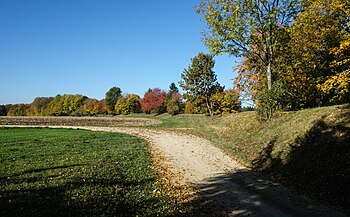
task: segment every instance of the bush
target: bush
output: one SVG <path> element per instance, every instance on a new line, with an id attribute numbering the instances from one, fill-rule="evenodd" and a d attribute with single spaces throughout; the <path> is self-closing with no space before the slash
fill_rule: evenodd
<path id="1" fill-rule="evenodd" d="M 239 95 L 236 91 L 232 90 L 228 90 L 223 92 L 218 92 L 214 94 L 212 98 L 213 106 L 213 114 L 216 115 L 224 113 L 233 113 L 237 112 L 240 108 L 241 107 L 241 103 L 239 99 Z"/>
<path id="2" fill-rule="evenodd" d="M 291 95 L 289 92 L 281 82 L 275 82 L 273 85 L 271 90 L 266 89 L 262 91 L 257 94 L 257 111 L 258 117 L 260 121 L 266 121 L 271 119 L 276 111 L 284 109 L 288 107 L 288 105 L 291 101 Z"/>
<path id="3" fill-rule="evenodd" d="M 188 100 L 185 104 L 185 108 L 184 113 L 187 114 L 195 114 L 195 106 L 193 102 L 189 101 Z"/>
<path id="4" fill-rule="evenodd" d="M 166 104 L 167 110 L 167 112 L 171 115 L 176 115 L 182 112 L 183 110 L 183 105 L 181 95 L 177 92 L 173 93 L 172 92 L 170 99 L 168 99 Z"/>

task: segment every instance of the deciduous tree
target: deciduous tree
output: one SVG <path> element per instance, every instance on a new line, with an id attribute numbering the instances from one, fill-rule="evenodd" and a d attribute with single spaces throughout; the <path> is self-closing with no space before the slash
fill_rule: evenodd
<path id="1" fill-rule="evenodd" d="M 126 115 L 134 113 L 140 113 L 141 111 L 141 107 L 140 98 L 138 95 L 134 94 L 128 94 L 128 95 L 124 97 L 120 97 L 117 102 L 115 108 L 115 113 L 117 114 L 121 114 Z"/>
<path id="2" fill-rule="evenodd" d="M 170 98 L 167 99 L 166 103 L 166 107 L 167 113 L 169 113 L 171 115 L 176 115 L 181 113 L 182 111 L 183 113 L 183 104 L 181 94 L 178 92 L 173 92 L 170 97 Z"/>
<path id="3" fill-rule="evenodd" d="M 166 109 L 165 104 L 166 92 L 158 88 L 153 88 L 155 89 L 151 89 L 146 92 L 141 102 L 142 111 L 149 114 L 150 113 L 154 113 L 159 114 L 165 112 Z"/>
<path id="4" fill-rule="evenodd" d="M 51 97 L 36 97 L 30 105 L 30 106 L 28 110 L 28 115 L 35 116 L 41 116 L 48 115 L 48 106 L 50 102 L 55 98 Z"/>
<path id="5" fill-rule="evenodd" d="M 99 112 L 100 108 L 99 107 L 99 101 L 96 99 L 89 99 L 85 100 L 83 107 L 83 114 L 85 115 L 92 116 L 96 116 Z"/>
<path id="6" fill-rule="evenodd" d="M 215 115 L 225 113 L 233 113 L 238 112 L 241 107 L 241 103 L 239 99 L 239 95 L 237 91 L 233 90 L 227 90 L 223 92 L 218 92 L 213 95 L 213 112 Z"/>
<path id="7" fill-rule="evenodd" d="M 292 47 L 293 67 L 288 77 L 294 85 L 296 90 L 304 99 L 305 103 L 305 107 L 311 107 L 349 102 L 349 85 L 350 77 L 349 73 L 350 61 L 350 3 L 346 0 L 304 0 L 302 3 L 303 9 L 293 24 L 292 29 L 291 38 L 293 46 Z"/>
<path id="8" fill-rule="evenodd" d="M 29 107 L 29 105 L 21 104 L 14 104 L 12 105 L 11 105 L 9 110 L 7 114 L 9 116 L 26 116 L 27 114 L 27 110 Z"/>
<path id="9" fill-rule="evenodd" d="M 69 116 L 67 115 L 75 116 L 79 116 L 83 114 L 83 105 L 86 99 L 88 99 L 87 97 L 79 94 L 74 95 L 70 94 L 67 94 L 63 95 L 58 95 L 50 102 L 48 106 L 50 115 L 59 116 Z"/>
<path id="10" fill-rule="evenodd" d="M 203 0 L 197 10 L 202 15 L 207 24 L 208 30 L 203 37 L 206 44 L 214 54 L 227 53 L 239 57 L 243 57 L 251 61 L 266 72 L 265 76 L 266 86 L 269 91 L 272 87 L 272 76 L 273 78 L 272 66 L 276 57 L 276 47 L 280 42 L 280 30 L 290 25 L 292 20 L 297 14 L 299 10 L 299 5 L 298 0 L 215 0 Z"/>

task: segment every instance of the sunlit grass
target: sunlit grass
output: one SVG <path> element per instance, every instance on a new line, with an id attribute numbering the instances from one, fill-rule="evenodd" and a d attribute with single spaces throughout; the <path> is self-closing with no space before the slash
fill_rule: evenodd
<path id="1" fill-rule="evenodd" d="M 94 132 L 78 130 L 35 128 L 0 128 L 0 216 L 137 216 L 145 216 L 166 215 L 170 214 L 171 207 L 165 194 L 151 167 L 152 162 L 147 145 L 144 141 L 135 137 L 114 133 Z"/>

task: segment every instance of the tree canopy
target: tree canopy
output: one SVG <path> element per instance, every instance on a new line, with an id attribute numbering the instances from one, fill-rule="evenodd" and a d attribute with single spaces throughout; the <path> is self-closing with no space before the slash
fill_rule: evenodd
<path id="1" fill-rule="evenodd" d="M 212 100 L 211 98 L 214 93 L 220 90 L 222 91 L 223 89 L 217 80 L 217 76 L 213 70 L 215 63 L 213 56 L 214 55 L 206 54 L 200 52 L 200 53 L 191 60 L 191 63 L 186 70 L 185 68 L 181 75 L 181 79 L 179 83 L 181 88 L 186 91 L 185 98 L 191 101 L 203 102 L 206 106 L 208 112 L 211 117 L 213 115 Z"/>
<path id="2" fill-rule="evenodd" d="M 203 0 L 197 10 L 198 13 L 202 14 L 208 28 L 204 36 L 204 41 L 214 54 L 227 53 L 235 56 L 248 58 L 258 64 L 266 73 L 266 85 L 269 90 L 272 88 L 272 74 L 271 69 L 276 57 L 276 48 L 280 42 L 280 30 L 290 25 L 292 20 L 297 14 L 299 10 L 299 4 L 297 0 L 261 0 L 257 1 L 253 0 Z"/>
<path id="3" fill-rule="evenodd" d="M 118 87 L 111 87 L 107 93 L 106 91 L 105 97 L 105 101 L 107 109 L 109 113 L 113 113 L 116 104 L 118 100 L 122 95 L 121 95 L 122 93 L 121 89 Z"/>

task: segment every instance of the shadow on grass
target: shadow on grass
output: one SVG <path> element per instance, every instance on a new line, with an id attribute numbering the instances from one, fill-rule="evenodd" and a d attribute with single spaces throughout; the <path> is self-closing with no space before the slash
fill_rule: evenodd
<path id="1" fill-rule="evenodd" d="M 342 113 L 337 117 L 327 116 L 329 117 L 321 117 L 305 135 L 296 139 L 288 156 L 287 162 L 283 163 L 280 157 L 273 157 L 272 152 L 277 141 L 273 139 L 270 143 L 263 151 L 259 158 L 255 159 L 254 170 L 262 171 L 264 175 L 293 188 L 302 193 L 317 199 L 324 203 L 344 209 L 346 213 L 350 214 L 350 119 L 350 105 L 342 106 Z M 333 118 L 332 124 L 326 119 Z"/>
<path id="2" fill-rule="evenodd" d="M 146 178 L 136 182 L 132 181 L 126 181 L 121 168 L 118 168 L 118 173 L 108 174 L 105 177 L 100 174 L 94 172 L 88 176 L 75 175 L 61 180 L 54 183 L 49 183 L 51 179 L 59 178 L 57 174 L 52 176 L 46 176 L 40 172 L 60 169 L 64 169 L 78 167 L 82 165 L 72 165 L 68 166 L 61 166 L 57 167 L 36 169 L 9 177 L 0 177 L 0 216 L 4 217 L 9 216 L 135 216 L 144 213 L 148 205 L 160 204 L 157 197 L 150 197 L 144 198 L 140 201 L 134 198 L 141 186 L 154 182 L 154 179 L 150 179 Z M 18 189 L 4 190 L 7 186 L 12 185 L 20 186 Z M 146 213 L 152 213 L 147 210 Z"/>

